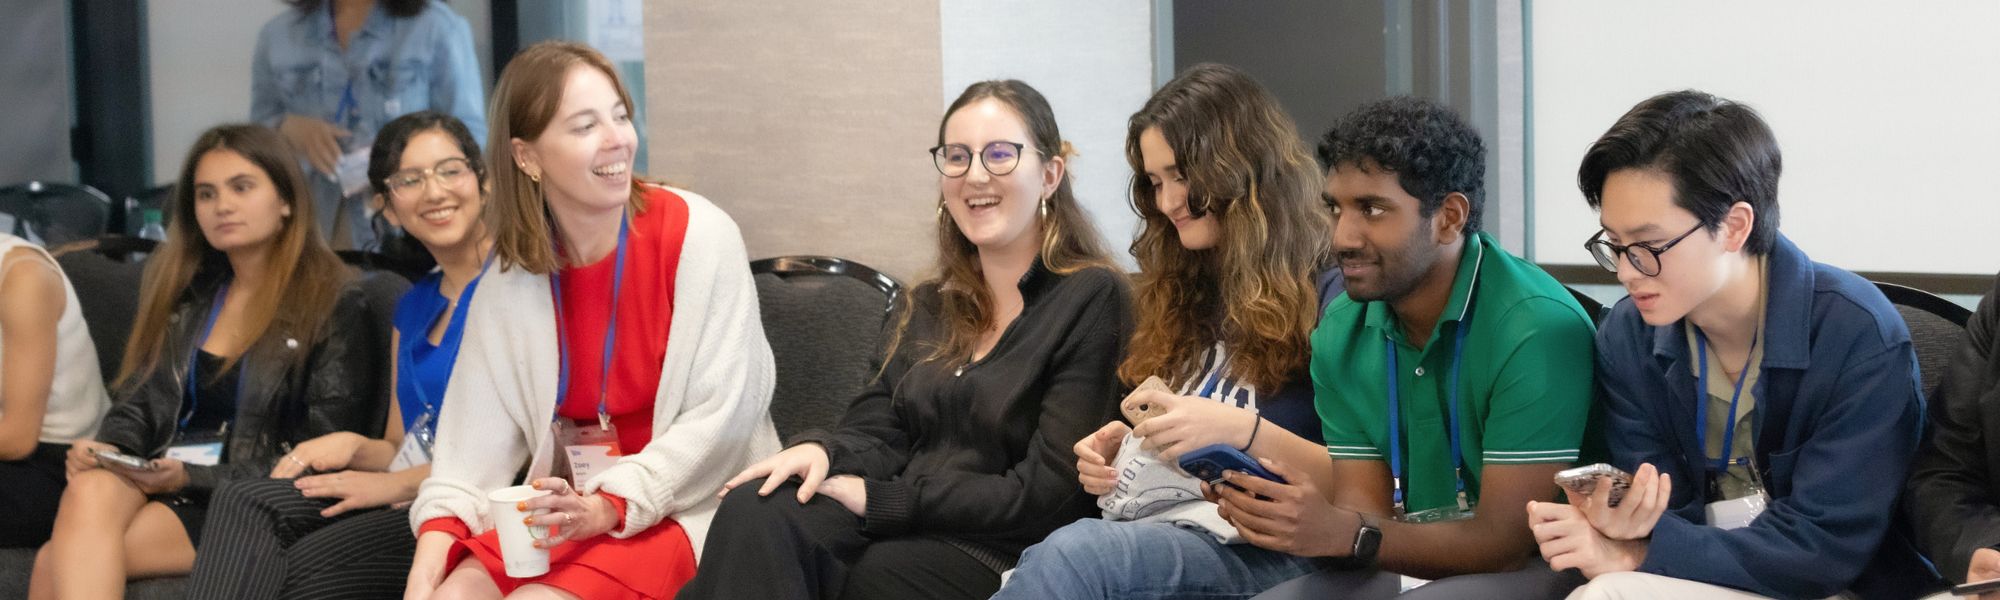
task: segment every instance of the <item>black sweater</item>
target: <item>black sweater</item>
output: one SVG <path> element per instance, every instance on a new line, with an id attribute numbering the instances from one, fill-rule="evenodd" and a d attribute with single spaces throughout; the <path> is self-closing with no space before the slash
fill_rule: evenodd
<path id="1" fill-rule="evenodd" d="M 867 385 L 835 429 L 808 431 L 794 441 L 822 443 L 831 459 L 831 474 L 853 474 L 866 480 L 865 532 L 878 538 L 909 534 L 939 534 L 997 568 L 1010 564 L 1020 551 L 1067 523 L 1094 514 L 1094 497 L 1081 491 L 1071 446 L 1105 423 L 1117 419 L 1122 387 L 1115 375 L 1132 327 L 1130 291 L 1123 275 L 1107 269 L 1089 268 L 1065 276 L 1049 272 L 1038 262 L 1019 282 L 1025 307 L 984 359 L 971 363 L 949 358 L 922 362 L 945 339 L 938 318 L 940 299 L 935 283 L 922 285 L 913 293 L 913 312 L 899 348 L 879 377 Z"/>
<path id="2" fill-rule="evenodd" d="M 1913 462 L 1906 503 L 1921 548 L 1936 565 L 1942 575 L 1955 582 L 1964 582 L 1972 552 L 1982 548 L 2000 548 L 2000 475 L 1994 472 L 2000 465 L 2000 351 L 1996 351 L 1996 334 L 2000 334 L 2000 285 L 1979 303 L 1929 405 L 1933 431 Z"/>

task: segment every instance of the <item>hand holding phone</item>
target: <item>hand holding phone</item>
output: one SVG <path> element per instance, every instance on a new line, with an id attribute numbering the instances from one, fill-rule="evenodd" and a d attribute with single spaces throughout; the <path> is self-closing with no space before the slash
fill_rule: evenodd
<path id="1" fill-rule="evenodd" d="M 1133 401 L 1134 397 L 1144 393 L 1153 392 L 1172 393 L 1171 389 L 1159 376 L 1150 376 L 1131 393 L 1127 396 L 1127 400 L 1121 403 L 1121 411 L 1133 427 L 1137 427 L 1146 420 L 1167 413 L 1167 407 L 1163 404 L 1156 402 L 1142 401 Z"/>
<path id="2" fill-rule="evenodd" d="M 1180 467 L 1191 476 L 1211 484 L 1229 485 L 1240 490 L 1243 488 L 1225 480 L 1223 476 L 1226 471 L 1237 471 L 1278 483 L 1288 483 L 1284 478 L 1266 469 L 1253 458 L 1237 449 L 1223 444 L 1215 444 L 1186 453 L 1179 460 Z"/>
<path id="3" fill-rule="evenodd" d="M 1561 471 L 1554 478 L 1556 484 L 1579 496 L 1591 496 L 1596 490 L 1599 478 L 1608 478 L 1611 488 L 1605 498 L 1606 505 L 1615 508 L 1621 503 L 1626 492 L 1630 489 L 1632 482 L 1630 474 L 1608 464 L 1599 463 Z"/>
<path id="4" fill-rule="evenodd" d="M 101 464 L 131 471 L 152 471 L 157 467 L 150 461 L 129 455 L 113 450 L 94 448 L 91 453 Z"/>

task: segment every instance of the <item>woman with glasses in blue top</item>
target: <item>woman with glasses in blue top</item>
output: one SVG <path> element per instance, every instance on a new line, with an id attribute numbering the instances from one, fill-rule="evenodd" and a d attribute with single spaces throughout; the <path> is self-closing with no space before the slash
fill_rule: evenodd
<path id="1" fill-rule="evenodd" d="M 395 391 L 389 430 L 382 440 L 341 431 L 306 442 L 278 462 L 268 479 L 242 481 L 220 490 L 214 502 L 214 516 L 205 533 L 212 542 L 196 563 L 191 596 L 200 598 L 392 597 L 401 593 L 414 548 L 406 507 L 429 472 L 429 453 L 436 420 L 480 272 L 493 243 L 483 217 L 485 180 L 479 147 L 462 121 L 442 113 L 424 110 L 387 123 L 371 152 L 370 179 L 382 217 L 422 245 L 439 266 L 400 299 L 395 315 Z"/>

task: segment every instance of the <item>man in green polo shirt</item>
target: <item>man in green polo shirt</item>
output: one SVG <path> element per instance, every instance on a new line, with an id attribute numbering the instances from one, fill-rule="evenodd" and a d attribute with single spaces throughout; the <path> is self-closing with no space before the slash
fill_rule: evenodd
<path id="1" fill-rule="evenodd" d="M 1320 160 L 1329 167 L 1326 198 L 1335 216 L 1334 243 L 1348 292 L 1330 305 L 1313 337 L 1312 377 L 1326 445 L 1323 454 L 1300 448 L 1261 459 L 1289 485 L 1231 473 L 1241 490 L 1218 486 L 1220 510 L 1252 544 L 1294 555 L 1337 558 L 1320 571 L 1283 584 L 1257 598 L 1561 598 L 1582 579 L 1551 571 L 1538 557 L 1524 507 L 1528 501 L 1558 498 L 1552 476 L 1576 462 L 1593 391 L 1593 322 L 1565 288 L 1537 267 L 1509 254 L 1481 230 L 1484 148 L 1477 133 L 1448 108 L 1413 98 L 1393 98 L 1362 107 L 1336 124 L 1319 145 Z"/>

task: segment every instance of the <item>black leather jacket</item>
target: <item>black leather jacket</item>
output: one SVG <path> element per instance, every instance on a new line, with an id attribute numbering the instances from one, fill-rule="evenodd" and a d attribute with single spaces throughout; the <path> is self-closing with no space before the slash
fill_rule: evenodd
<path id="1" fill-rule="evenodd" d="M 242 380 L 236 413 L 225 440 L 228 461 L 215 466 L 187 465 L 188 483 L 178 496 L 203 500 L 225 480 L 266 477 L 278 459 L 295 444 L 341 429 L 371 435 L 367 430 L 381 391 L 378 355 L 386 352 L 387 341 L 375 339 L 367 300 L 356 280 L 343 288 L 326 327 L 326 334 L 315 347 L 304 347 L 301 332 L 286 331 L 276 322 L 238 365 Z M 184 395 L 189 349 L 209 310 L 218 281 L 198 279 L 170 316 L 164 350 L 154 370 L 119 387 L 96 438 L 137 457 L 159 457 L 173 442 Z M 300 368 L 295 352 L 311 352 Z"/>

